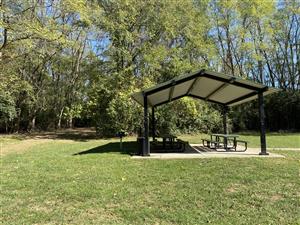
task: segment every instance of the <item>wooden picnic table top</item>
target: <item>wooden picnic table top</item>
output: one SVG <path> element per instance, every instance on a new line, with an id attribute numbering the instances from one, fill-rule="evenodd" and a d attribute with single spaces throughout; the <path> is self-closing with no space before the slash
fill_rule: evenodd
<path id="1" fill-rule="evenodd" d="M 236 134 L 235 134 L 211 134 L 211 136 L 215 136 L 228 138 L 232 137 L 235 138 L 240 136 Z"/>
<path id="2" fill-rule="evenodd" d="M 159 135 L 158 137 L 163 138 L 176 138 L 178 137 L 174 135 L 164 134 L 163 135 Z"/>

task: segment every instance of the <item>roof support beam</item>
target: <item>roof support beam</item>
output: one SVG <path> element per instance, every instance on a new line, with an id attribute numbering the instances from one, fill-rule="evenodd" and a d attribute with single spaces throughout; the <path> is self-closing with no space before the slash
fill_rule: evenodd
<path id="1" fill-rule="evenodd" d="M 196 95 L 190 94 L 188 96 L 198 99 L 213 103 L 222 105 L 226 105 L 223 103 L 212 100 L 207 99 L 207 100 L 204 98 Z"/>
<path id="2" fill-rule="evenodd" d="M 176 79 L 171 82 L 167 82 L 166 84 L 159 87 L 155 89 L 147 91 L 148 92 L 145 92 L 146 95 L 150 95 L 163 90 L 171 87 L 174 85 L 177 85 L 188 81 L 197 77 L 202 76 L 205 72 L 205 70 L 201 70 L 197 72 L 196 73 L 179 80 L 176 80 Z"/>
<path id="3" fill-rule="evenodd" d="M 214 90 L 204 98 L 207 100 L 211 97 L 218 93 L 218 92 L 222 90 L 234 82 L 235 78 L 231 78 L 229 82 L 230 83 L 224 83 Z"/>
<path id="4" fill-rule="evenodd" d="M 257 95 L 258 92 L 257 91 L 253 91 L 253 92 L 246 94 L 238 98 L 237 98 L 225 103 L 226 105 L 230 105 L 243 100 L 253 96 Z"/>
<path id="5" fill-rule="evenodd" d="M 241 83 L 235 80 L 231 83 L 235 85 L 236 86 L 241 87 L 252 90 L 258 91 L 261 89 L 247 84 Z M 228 79 L 216 76 L 206 73 L 204 73 L 204 77 L 205 77 L 215 80 L 225 82 L 227 83 L 231 80 L 228 80 Z"/>
<path id="6" fill-rule="evenodd" d="M 179 99 L 183 97 L 187 96 L 202 100 L 213 103 L 222 105 L 226 105 L 223 103 L 211 100 L 205 100 L 205 98 L 191 94 L 188 95 L 184 94 L 185 95 L 181 95 L 174 98 L 170 100 L 172 101 L 167 100 L 163 102 L 159 103 L 152 107 L 155 107 L 171 102 Z"/>
<path id="7" fill-rule="evenodd" d="M 169 96 L 168 100 L 169 98 L 169 101 L 171 101 L 173 97 L 174 90 L 175 86 L 175 81 L 172 81 L 173 86 L 170 88 Z"/>
<path id="8" fill-rule="evenodd" d="M 155 105 L 154 107 L 156 107 L 170 102 L 174 101 L 183 97 L 187 95 L 185 94 L 183 95 L 181 95 L 171 99 L 170 101 L 168 100 L 162 102 Z"/>
<path id="9" fill-rule="evenodd" d="M 189 95 L 193 90 L 196 85 L 200 79 L 202 77 L 198 77 L 194 79 L 194 80 L 190 86 L 186 94 Z"/>

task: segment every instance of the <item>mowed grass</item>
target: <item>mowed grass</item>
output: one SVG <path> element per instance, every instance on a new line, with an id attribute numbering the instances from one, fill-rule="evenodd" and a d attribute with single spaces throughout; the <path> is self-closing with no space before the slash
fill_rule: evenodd
<path id="1" fill-rule="evenodd" d="M 300 148 L 300 133 L 278 133 L 272 132 L 274 133 L 267 133 L 266 136 L 267 147 L 272 148 Z M 239 136 L 238 139 L 247 141 L 249 147 L 260 147 L 260 134 L 258 133 L 238 133 Z M 201 139 L 203 138 L 207 138 L 211 137 L 207 134 L 199 134 L 195 135 L 180 135 L 179 137 L 184 140 L 197 144 L 198 143 L 202 143 Z"/>
<path id="2" fill-rule="evenodd" d="M 1 156 L 1 213 L 0 224 L 7 224 L 300 224 L 300 151 L 275 151 L 286 156 L 286 158 L 247 158 L 241 159 L 235 158 L 217 159 L 153 160 L 133 160 L 127 153 L 137 148 L 134 143 L 128 141 L 124 143 L 124 152 L 119 152 L 119 143 L 115 140 L 91 140 L 71 141 L 53 140 L 33 146 L 27 150 L 20 153 L 15 152 Z M 22 144 L 21 140 L 18 145 Z"/>

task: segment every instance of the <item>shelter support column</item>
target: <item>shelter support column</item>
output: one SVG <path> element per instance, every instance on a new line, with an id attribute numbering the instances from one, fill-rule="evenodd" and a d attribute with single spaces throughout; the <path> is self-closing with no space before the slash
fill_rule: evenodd
<path id="1" fill-rule="evenodd" d="M 154 142 L 155 138 L 155 131 L 156 127 L 155 114 L 155 107 L 152 107 L 152 137 Z"/>
<path id="2" fill-rule="evenodd" d="M 225 106 L 223 108 L 223 124 L 224 134 L 228 134 L 227 118 L 228 111 L 228 108 L 229 107 Z"/>
<path id="3" fill-rule="evenodd" d="M 144 133 L 143 148 L 142 155 L 145 156 L 149 156 L 150 154 L 149 136 L 149 125 L 148 106 L 148 102 L 147 95 L 144 94 Z"/>
<path id="4" fill-rule="evenodd" d="M 263 92 L 259 92 L 258 95 L 259 110 L 260 128 L 260 134 L 261 152 L 258 154 L 263 155 L 269 155 L 269 153 L 267 153 L 266 144 L 266 139 L 265 122 L 265 116 L 264 105 L 264 101 Z"/>

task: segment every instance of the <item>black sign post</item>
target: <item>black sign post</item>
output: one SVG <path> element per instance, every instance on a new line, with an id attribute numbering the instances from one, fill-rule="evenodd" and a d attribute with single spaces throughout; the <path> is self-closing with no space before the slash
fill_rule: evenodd
<path id="1" fill-rule="evenodd" d="M 117 133 L 117 135 L 120 139 L 120 151 L 124 150 L 123 149 L 122 139 L 125 135 L 125 132 L 121 131 Z"/>

